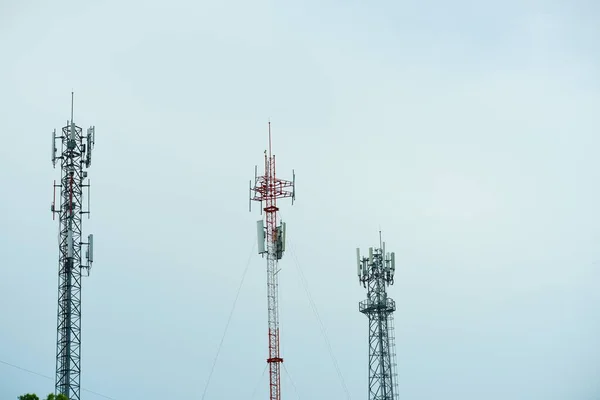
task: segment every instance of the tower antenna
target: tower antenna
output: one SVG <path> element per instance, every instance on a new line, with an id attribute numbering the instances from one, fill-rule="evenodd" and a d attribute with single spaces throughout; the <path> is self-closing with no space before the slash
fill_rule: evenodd
<path id="1" fill-rule="evenodd" d="M 71 400 L 80 400 L 80 376 L 81 370 L 80 359 L 81 337 L 81 282 L 83 276 L 89 276 L 93 260 L 93 235 L 89 234 L 85 242 L 82 233 L 82 216 L 89 213 L 89 191 L 90 185 L 87 170 L 91 163 L 91 152 L 94 145 L 94 126 L 90 127 L 85 135 L 80 127 L 73 122 L 74 95 L 72 91 L 71 96 L 71 119 L 63 129 L 61 136 L 56 136 L 56 129 L 53 133 L 52 148 L 52 162 L 55 168 L 57 161 L 60 161 L 61 175 L 60 184 L 54 183 L 54 200 L 59 189 L 59 205 L 52 201 L 51 210 L 53 216 L 58 215 L 60 230 L 58 279 L 58 304 L 55 395 L 63 394 Z M 88 207 L 86 211 L 83 207 L 83 189 L 87 187 Z M 56 141 L 61 142 L 61 153 L 57 155 Z M 85 264 L 83 260 L 82 249 L 85 249 Z"/>
<path id="2" fill-rule="evenodd" d="M 286 224 L 282 222 L 278 223 L 278 209 L 276 199 L 291 197 L 293 201 L 295 194 L 295 180 L 289 181 L 276 178 L 275 157 L 272 153 L 272 146 L 271 125 L 269 120 L 268 126 L 269 138 L 269 152 L 268 157 L 265 150 L 265 168 L 264 175 L 255 177 L 254 185 L 250 184 L 250 200 L 264 203 L 265 220 L 260 219 L 257 223 L 258 247 L 259 254 L 267 256 L 267 292 L 268 314 L 268 341 L 269 351 L 267 361 L 269 368 L 269 386 L 270 400 L 281 400 L 281 364 L 283 360 L 280 353 L 280 334 L 278 298 L 278 281 L 279 273 L 278 262 L 282 257 L 285 250 Z"/>
<path id="3" fill-rule="evenodd" d="M 397 382 L 394 324 L 393 314 L 396 309 L 395 301 L 387 296 L 387 286 L 394 284 L 395 264 L 395 253 L 385 253 L 385 242 L 382 242 L 380 229 L 380 248 L 369 248 L 368 257 L 361 257 L 360 249 L 356 248 L 357 260 L 357 270 L 359 282 L 367 289 L 367 299 L 359 302 L 359 311 L 368 317 L 369 327 L 369 400 L 398 400 Z"/>
<path id="4" fill-rule="evenodd" d="M 270 119 L 268 122 L 269 144 L 269 157 L 272 157 L 272 141 L 271 126 Z"/>

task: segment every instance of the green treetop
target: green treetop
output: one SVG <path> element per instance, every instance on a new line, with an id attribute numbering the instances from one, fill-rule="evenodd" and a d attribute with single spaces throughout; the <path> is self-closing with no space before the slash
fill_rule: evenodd
<path id="1" fill-rule="evenodd" d="M 35 394 L 26 394 L 18 397 L 18 400 L 40 400 L 39 397 Z M 56 396 L 53 394 L 49 394 L 46 399 L 47 400 L 68 400 L 68 399 L 64 394 L 60 394 Z"/>

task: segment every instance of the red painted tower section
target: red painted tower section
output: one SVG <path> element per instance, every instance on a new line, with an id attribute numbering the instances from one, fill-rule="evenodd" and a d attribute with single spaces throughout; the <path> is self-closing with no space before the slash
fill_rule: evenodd
<path id="1" fill-rule="evenodd" d="M 265 214 L 264 239 L 265 249 L 260 249 L 263 237 L 259 237 L 259 253 L 267 255 L 267 292 L 268 314 L 268 341 L 269 351 L 267 361 L 269 365 L 270 379 L 269 386 L 270 400 L 281 400 L 281 364 L 283 360 L 280 354 L 280 332 L 278 298 L 278 262 L 281 258 L 285 249 L 285 224 L 279 224 L 277 199 L 292 197 L 292 203 L 295 197 L 295 176 L 293 181 L 282 180 L 276 177 L 276 168 L 275 157 L 272 153 L 271 126 L 269 121 L 269 150 L 265 152 L 265 166 L 264 175 L 255 177 L 254 187 L 251 186 L 251 200 L 261 202 Z"/>

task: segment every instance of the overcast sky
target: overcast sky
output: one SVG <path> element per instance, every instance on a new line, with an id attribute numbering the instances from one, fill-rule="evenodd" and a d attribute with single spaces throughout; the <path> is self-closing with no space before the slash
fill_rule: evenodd
<path id="1" fill-rule="evenodd" d="M 267 330 L 265 261 L 255 252 L 255 221 L 261 218 L 257 208 L 248 214 L 248 183 L 267 146 L 267 120 L 271 118 L 280 177 L 297 174 L 297 203 L 280 203 L 288 229 L 288 251 L 281 263 L 282 351 L 287 372 L 282 375 L 284 399 L 348 399 L 300 279 L 302 270 L 352 400 L 367 399 L 367 319 L 358 312 L 358 302 L 367 295 L 356 279 L 355 248 L 377 245 L 379 228 L 397 259 L 397 280 L 388 292 L 397 302 L 396 320 L 399 398 L 415 400 L 594 400 L 599 397 L 600 277 L 600 157 L 600 7 L 596 1 L 394 1 L 362 2 L 346 0 L 270 1 L 16 1 L 0 0 L 0 183 L 0 255 L 0 360 L 53 378 L 55 365 L 57 278 L 57 222 L 51 218 L 52 181 L 61 175 L 50 163 L 51 132 L 64 126 L 70 111 L 70 91 L 75 90 L 75 123 L 84 128 L 96 125 L 96 146 L 90 171 L 92 219 L 84 221 L 84 233 L 95 233 L 95 260 L 92 276 L 83 281 L 82 387 L 116 399 L 201 398 L 243 272 L 250 257 L 249 268 L 205 400 L 267 398 Z M 50 393 L 55 382 L 0 363 L 0 399 L 13 399 L 25 392 Z M 84 390 L 84 400 L 102 399 Z"/>

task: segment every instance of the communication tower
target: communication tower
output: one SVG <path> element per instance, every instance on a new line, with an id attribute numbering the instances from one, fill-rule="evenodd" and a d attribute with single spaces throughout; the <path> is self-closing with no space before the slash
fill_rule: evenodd
<path id="1" fill-rule="evenodd" d="M 360 250 L 356 248 L 357 260 L 357 270 L 359 282 L 367 291 L 367 299 L 359 302 L 359 311 L 367 316 L 369 321 L 369 400 L 394 400 L 398 399 L 397 386 L 396 359 L 394 337 L 393 313 L 396 308 L 394 300 L 387 296 L 387 286 L 394 284 L 395 262 L 395 252 L 385 253 L 385 243 L 380 241 L 379 248 L 369 248 L 368 257 L 361 257 Z"/>
<path id="2" fill-rule="evenodd" d="M 82 223 L 83 215 L 90 216 L 90 182 L 87 171 L 91 164 L 91 157 L 95 139 L 95 129 L 92 125 L 84 136 L 82 128 L 76 125 L 73 119 L 73 94 L 72 92 L 71 117 L 58 137 L 55 129 L 52 134 L 52 163 L 55 168 L 59 161 L 61 169 L 61 179 L 59 184 L 54 181 L 54 196 L 51 208 L 53 219 L 58 215 L 59 225 L 59 255 L 57 335 L 55 394 L 63 394 L 71 400 L 80 400 L 80 376 L 81 368 L 80 359 L 81 337 L 81 276 L 89 276 L 93 260 L 93 235 L 89 234 L 85 242 L 82 233 Z M 87 189 L 87 206 L 84 210 L 84 188 Z M 57 140 L 60 144 L 60 153 L 57 154 Z M 56 192 L 58 188 L 59 200 L 56 205 Z M 85 263 L 84 265 L 82 251 L 85 247 Z"/>
<path id="3" fill-rule="evenodd" d="M 258 247 L 259 254 L 267 256 L 267 289 L 268 311 L 268 337 L 269 353 L 268 360 L 270 381 L 269 386 L 270 400 L 281 400 L 281 364 L 283 360 L 280 354 L 279 318 L 278 297 L 278 276 L 279 271 L 278 262 L 282 257 L 285 250 L 286 224 L 278 220 L 278 209 L 276 199 L 292 197 L 292 205 L 295 198 L 295 172 L 292 181 L 283 180 L 276 177 L 275 157 L 272 153 L 271 144 L 271 130 L 269 121 L 269 144 L 268 155 L 265 149 L 265 170 L 263 176 L 257 176 L 257 167 L 255 167 L 255 175 L 254 186 L 250 183 L 250 210 L 252 201 L 258 201 L 265 213 L 265 220 L 257 221 Z"/>

